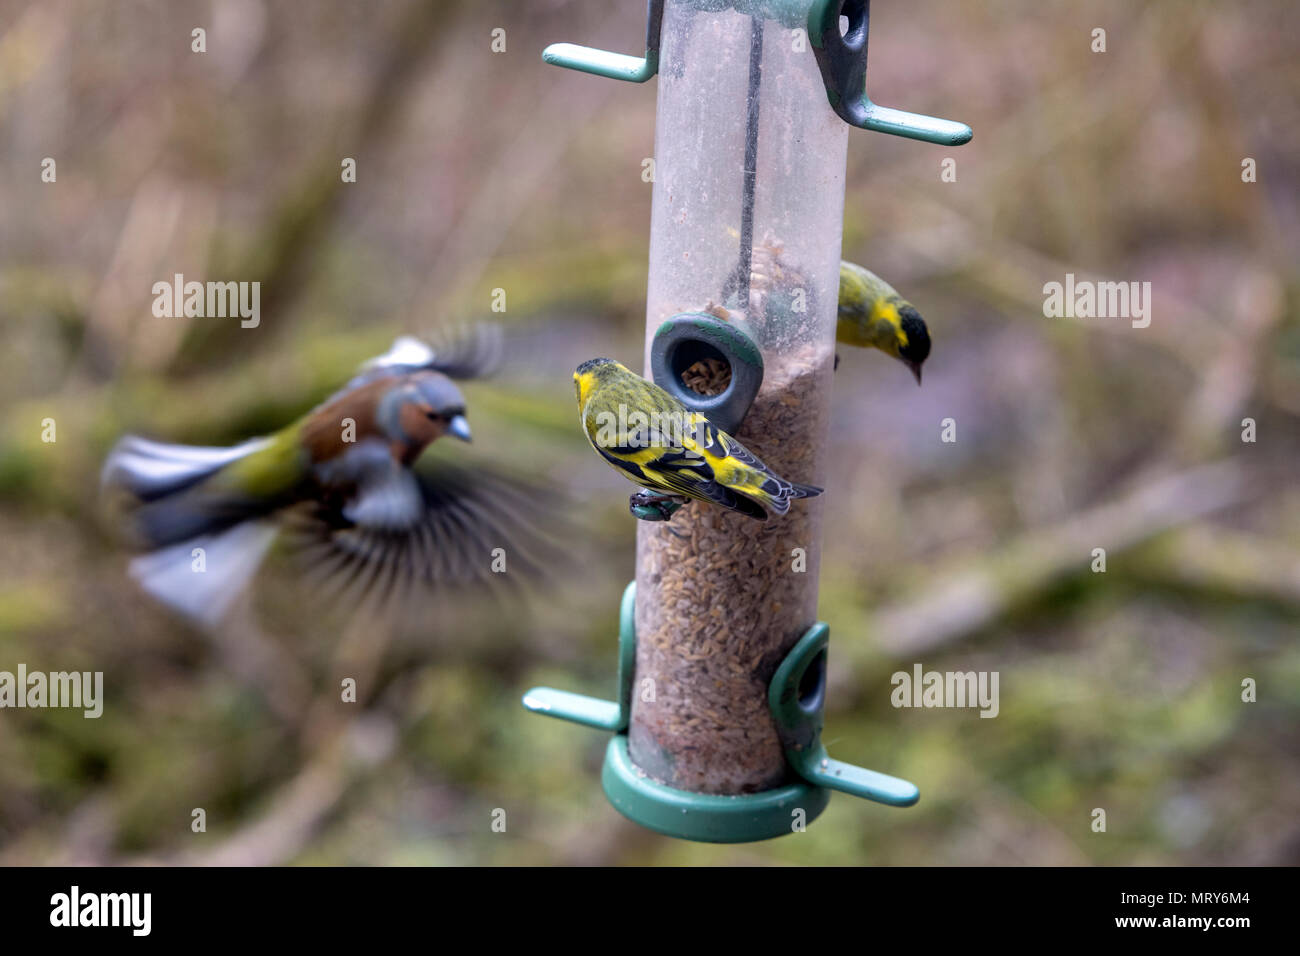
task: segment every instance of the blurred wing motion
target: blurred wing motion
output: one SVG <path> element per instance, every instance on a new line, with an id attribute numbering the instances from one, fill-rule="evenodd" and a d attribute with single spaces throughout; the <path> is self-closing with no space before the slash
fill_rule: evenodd
<path id="1" fill-rule="evenodd" d="M 471 470 L 436 461 L 412 470 L 393 461 L 384 442 L 363 440 L 334 460 L 312 466 L 295 444 L 281 433 L 231 448 L 200 448 L 160 443 L 129 436 L 120 441 L 103 467 L 104 486 L 125 500 L 125 521 L 143 554 L 132 560 L 129 571 L 145 591 L 201 626 L 215 627 L 248 585 L 276 538 L 313 563 L 330 595 L 348 599 L 409 597 L 414 585 L 434 589 L 486 581 L 512 584 L 556 562 L 559 551 L 534 518 L 556 502 L 549 493 L 477 468 Z"/>
<path id="2" fill-rule="evenodd" d="M 427 369 L 440 372 L 454 379 L 475 379 L 489 377 L 500 366 L 504 349 L 504 336 L 501 326 L 486 322 L 469 328 L 445 331 L 426 342 L 411 336 L 400 336 L 386 353 L 368 361 L 361 367 L 361 376 L 370 378 L 377 370 L 393 375 Z"/>
<path id="3" fill-rule="evenodd" d="M 306 559 L 312 576 L 331 592 L 352 597 L 374 596 L 381 600 L 406 599 L 418 586 L 433 589 L 482 583 L 513 583 L 540 575 L 560 558 L 560 549 L 542 528 L 546 518 L 541 509 L 554 508 L 554 496 L 518 480 L 436 461 L 410 469 L 396 469 L 357 488 L 346 499 L 315 501 L 285 513 L 286 540 Z"/>

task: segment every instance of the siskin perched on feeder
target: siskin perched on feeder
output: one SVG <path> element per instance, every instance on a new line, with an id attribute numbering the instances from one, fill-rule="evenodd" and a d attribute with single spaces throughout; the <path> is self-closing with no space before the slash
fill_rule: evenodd
<path id="1" fill-rule="evenodd" d="M 101 474 L 104 488 L 124 501 L 128 534 L 145 553 L 131 561 L 130 572 L 146 592 L 199 624 L 215 626 L 255 573 L 273 540 L 283 531 L 337 588 L 350 585 L 385 598 L 412 584 L 441 585 L 489 578 L 494 548 L 511 548 L 512 567 L 528 566 L 528 551 L 516 545 L 537 543 L 522 516 L 533 510 L 523 486 L 477 467 L 465 470 L 440 461 L 414 467 L 424 450 L 443 434 L 471 441 L 463 395 L 452 379 L 485 375 L 500 359 L 500 331 L 488 327 L 438 352 L 412 337 L 400 337 L 388 353 L 367 363 L 346 386 L 298 420 L 269 435 L 226 448 L 166 444 L 128 435 L 109 454 Z"/>
<path id="2" fill-rule="evenodd" d="M 875 347 L 901 361 L 913 372 L 919 386 L 921 382 L 921 366 L 930 353 L 931 343 L 925 322 L 915 308 L 905 300 L 887 283 L 865 268 L 849 262 L 841 262 L 838 306 L 837 341 L 843 344 L 864 347 Z"/>
<path id="3" fill-rule="evenodd" d="M 631 480 L 651 490 L 631 496 L 631 513 L 644 520 L 668 520 L 689 498 L 713 503 L 756 519 L 765 520 L 769 509 L 779 515 L 787 514 L 792 499 L 813 497 L 823 493 L 819 488 L 782 479 L 735 439 L 661 389 L 612 359 L 597 357 L 578 366 L 574 379 L 583 428 L 594 450 Z"/>

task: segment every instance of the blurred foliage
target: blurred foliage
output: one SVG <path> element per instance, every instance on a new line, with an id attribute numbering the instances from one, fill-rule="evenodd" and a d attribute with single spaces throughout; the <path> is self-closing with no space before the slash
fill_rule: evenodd
<path id="1" fill-rule="evenodd" d="M 1300 12 L 1290 1 L 878 3 L 872 17 L 872 93 L 883 102 L 969 121 L 977 135 L 957 156 L 957 182 L 939 182 L 939 148 L 852 133 L 844 254 L 886 275 L 927 317 L 936 343 L 923 390 L 881 355 L 845 354 L 836 379 L 821 611 L 833 630 L 827 740 L 835 756 L 917 780 L 923 802 L 899 812 L 839 797 L 807 833 L 764 844 L 722 848 L 664 840 L 619 818 L 599 792 L 603 735 L 523 714 L 519 693 L 542 682 L 602 695 L 612 691 L 617 601 L 633 567 L 625 484 L 593 458 L 574 425 L 570 373 L 579 360 L 605 353 L 635 364 L 640 356 L 650 188 L 639 176 L 653 149 L 654 91 L 543 67 L 540 48 L 560 38 L 633 51 L 645 5 L 587 0 L 290 4 L 282 0 L 0 3 L 0 669 L 103 670 L 107 703 L 98 721 L 67 710 L 0 711 L 0 862 L 1073 864 L 1300 862 L 1300 483 L 1300 167 Z M 577 570 L 506 607 L 474 594 L 444 596 L 393 627 L 320 610 L 281 561 L 261 575 L 253 607 L 215 637 L 191 631 L 135 592 L 97 504 L 98 464 L 123 431 L 216 445 L 268 430 L 309 408 L 398 332 L 487 317 L 494 288 L 508 290 L 508 324 L 520 356 L 497 381 L 467 387 L 477 441 L 467 456 L 514 460 L 568 487 L 586 511 L 570 542 Z M 152 317 L 150 286 L 171 276 L 265 281 L 262 324 Z M 1043 319 L 1041 286 L 1066 274 L 1153 282 L 1154 321 Z M 1001 714 L 892 708 L 889 676 L 920 660 L 927 669 L 1000 671 Z M 361 704 L 337 701 L 342 677 L 359 676 Z M 959 442 L 938 442 L 939 421 L 956 414 Z M 1108 547 L 1107 573 L 1089 573 L 1091 547 Z M 339 183 L 342 157 L 358 159 L 357 183 Z M 189 52 L 195 25 L 208 28 L 208 53 Z M 1259 681 L 1259 703 L 1240 703 L 1244 677 Z M 39 182 L 45 156 L 58 160 L 58 183 Z M 1089 51 L 1093 27 L 1107 28 L 1108 52 Z M 1238 440 L 1245 416 L 1258 422 L 1258 443 Z M 1108 833 L 1090 832 L 1094 807 L 1107 809 Z M 1245 156 L 1258 160 L 1259 182 L 1240 181 Z M 190 832 L 194 807 L 207 810 L 207 833 Z M 506 53 L 489 48 L 496 26 L 507 29 Z M 56 419 L 57 442 L 40 441 L 44 418 Z M 494 808 L 507 811 L 507 832 L 491 831 Z"/>

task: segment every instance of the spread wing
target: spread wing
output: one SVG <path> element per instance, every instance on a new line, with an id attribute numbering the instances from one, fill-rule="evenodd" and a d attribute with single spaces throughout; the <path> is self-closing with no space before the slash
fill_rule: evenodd
<path id="1" fill-rule="evenodd" d="M 375 594 L 382 600 L 404 597 L 417 588 L 431 590 L 481 583 L 511 586 L 538 575 L 561 560 L 562 550 L 543 528 L 557 500 L 555 493 L 479 467 L 469 469 L 439 460 L 413 469 L 397 466 L 367 469 L 355 484 L 338 490 L 286 517 L 291 542 L 299 546 L 321 582 L 337 593 L 360 598 Z"/>
<path id="2" fill-rule="evenodd" d="M 365 363 L 358 377 L 352 384 L 367 380 L 377 374 L 397 375 L 428 369 L 438 371 L 455 379 L 483 378 L 492 374 L 500 364 L 504 348 L 504 336 L 500 325 L 488 323 L 460 329 L 443 331 L 425 341 L 406 335 L 397 338 L 388 352 Z"/>

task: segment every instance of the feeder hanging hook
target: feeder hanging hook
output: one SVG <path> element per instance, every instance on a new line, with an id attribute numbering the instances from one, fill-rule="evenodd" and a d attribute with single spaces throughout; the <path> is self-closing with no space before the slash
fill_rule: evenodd
<path id="1" fill-rule="evenodd" d="M 866 92 L 867 47 L 869 27 L 869 0 L 816 0 L 808 11 L 808 33 L 826 88 L 830 104 L 837 114 L 853 127 L 949 146 L 963 145 L 971 140 L 973 132 L 968 125 L 955 121 L 884 107 L 872 102 Z M 848 17 L 848 28 L 842 36 L 840 30 L 840 16 Z"/>
<path id="2" fill-rule="evenodd" d="M 644 83 L 657 74 L 664 0 L 647 0 L 646 52 L 643 58 L 569 43 L 556 43 L 545 47 L 542 56 L 546 63 L 603 77 L 631 82 Z"/>

